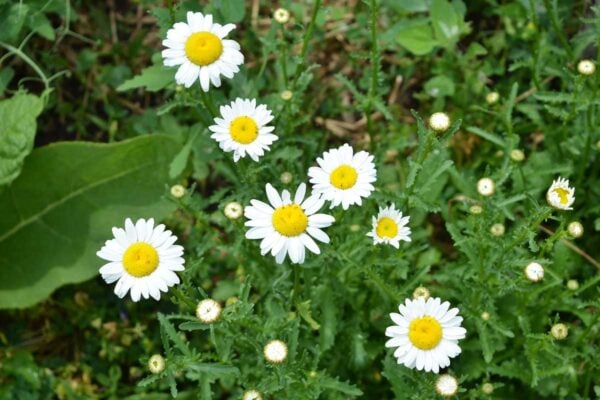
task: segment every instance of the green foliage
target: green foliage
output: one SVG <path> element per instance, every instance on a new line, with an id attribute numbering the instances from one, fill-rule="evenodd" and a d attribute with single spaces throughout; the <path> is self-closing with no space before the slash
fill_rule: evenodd
<path id="1" fill-rule="evenodd" d="M 468 336 L 459 342 L 462 351 L 444 371 L 459 380 L 458 398 L 549 398 L 588 399 L 600 395 L 598 351 L 600 326 L 597 234 L 600 230 L 599 74 L 583 75 L 576 72 L 579 59 L 596 59 L 600 33 L 600 7 L 585 7 L 577 2 L 470 2 L 455 0 L 284 1 L 276 4 L 291 11 L 291 21 L 283 25 L 273 20 L 274 3 L 263 1 L 142 1 L 129 8 L 118 2 L 0 0 L 0 110 L 0 148 L 0 171 L 11 168 L 0 194 L 0 307 L 30 307 L 0 313 L 0 398 L 203 399 L 239 399 L 248 389 L 258 389 L 264 399 L 433 399 L 437 375 L 400 366 L 385 345 L 389 316 L 419 285 L 459 308 Z M 245 219 L 228 219 L 222 211 L 233 200 L 247 207 L 251 199 L 266 200 L 265 183 L 294 192 L 322 152 L 345 143 L 374 155 L 377 171 L 376 191 L 359 206 L 321 210 L 337 220 L 326 232 L 332 240 L 300 265 L 277 265 L 270 254 L 262 256 L 258 242 L 246 239 Z M 102 263 L 94 254 L 126 217 L 161 218 L 185 248 L 186 271 L 160 302 L 120 300 L 96 275 Z M 166 32 L 190 10 L 213 14 L 215 22 L 237 24 L 228 37 L 239 42 L 246 61 L 240 72 L 204 95 L 196 82 L 189 90 L 174 82 L 176 68 L 163 67 L 161 52 Z M 244 158 L 235 164 L 210 136 L 209 128 L 221 107 L 236 98 L 254 98 L 273 112 L 276 141 L 258 163 Z M 411 242 L 399 246 L 374 245 L 367 233 L 379 208 L 393 203 L 410 217 Z M 546 204 L 545 192 L 558 175 L 569 179 L 577 194 L 572 211 L 555 211 Z M 197 303 L 210 297 L 224 306 L 220 319 L 209 325 L 194 316 Z M 264 345 L 275 338 L 288 344 L 288 357 L 282 364 L 270 364 L 263 355 Z M 441 134 L 429 129 L 427 117 L 439 110 L 449 114 L 452 124 Z M 533 260 L 544 265 L 545 279 L 534 283 L 522 271 Z M 165 371 L 152 375 L 145 364 L 153 353 L 166 358 Z M 486 197 L 476 190 L 481 177 L 493 178 L 496 192 Z M 558 321 L 568 326 L 568 337 L 558 341 L 549 331 Z M 575 239 L 566 226 L 576 219 L 584 225 L 584 236 Z M 167 193 L 171 182 L 185 185 L 187 194 L 177 199 Z M 500 93 L 498 102 L 485 101 L 490 92 Z M 486 382 L 493 386 L 493 394 L 483 393 Z M 501 234 L 491 228 L 499 223 L 505 228 Z"/>
<path id="2" fill-rule="evenodd" d="M 11 98 L 6 100 L 0 101 L 0 119 L 3 123 L 0 127 L 0 187 L 13 181 L 20 173 L 24 159 L 28 156 L 32 149 L 36 132 L 36 119 L 41 112 L 43 107 L 42 102 L 38 97 L 20 92 Z"/>
<path id="3" fill-rule="evenodd" d="M 48 146 L 34 151 L 28 159 L 21 176 L 0 194 L 0 206 L 5 214 L 0 221 L 1 282 L 0 307 L 28 307 L 43 299 L 59 286 L 84 281 L 97 274 L 96 253 L 112 226 L 123 224 L 124 215 L 133 217 L 151 215 L 159 218 L 172 210 L 172 205 L 161 198 L 167 178 L 168 166 L 178 148 L 177 143 L 171 138 L 155 135 L 109 145 L 86 143 L 65 143 Z"/>

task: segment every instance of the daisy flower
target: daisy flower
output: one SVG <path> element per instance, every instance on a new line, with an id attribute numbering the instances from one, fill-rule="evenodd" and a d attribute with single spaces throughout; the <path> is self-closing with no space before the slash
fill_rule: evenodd
<path id="1" fill-rule="evenodd" d="M 456 357 L 462 351 L 456 342 L 465 337 L 466 331 L 461 325 L 462 317 L 458 316 L 458 308 L 449 309 L 451 303 L 447 302 L 441 303 L 440 298 L 430 298 L 426 300 L 421 297 L 414 300 L 406 299 L 399 307 L 400 314 L 391 312 L 390 316 L 395 325 L 387 328 L 385 334 L 391 338 L 386 342 L 385 347 L 398 347 L 393 354 L 397 359 L 398 364 L 403 364 L 407 367 L 438 373 L 440 369 L 450 365 L 450 358 Z"/>
<path id="2" fill-rule="evenodd" d="M 135 302 L 139 301 L 141 296 L 147 299 L 151 296 L 156 300 L 160 300 L 161 292 L 167 292 L 168 288 L 180 282 L 179 278 L 175 272 L 184 270 L 183 247 L 174 244 L 177 239 L 162 223 L 154 228 L 154 221 L 151 217 L 149 220 L 140 219 L 134 224 L 128 217 L 125 222 L 125 229 L 115 227 L 111 228 L 115 239 L 107 240 L 102 248 L 97 252 L 97 256 L 109 262 L 100 268 L 99 272 L 108 285 L 117 281 L 114 292 L 121 299 L 131 290 L 131 299 Z"/>
<path id="3" fill-rule="evenodd" d="M 409 216 L 403 217 L 402 211 L 396 210 L 393 203 L 389 207 L 379 208 L 379 212 L 377 216 L 372 218 L 372 224 L 373 230 L 366 235 L 373 238 L 374 244 L 386 243 L 398 248 L 400 240 L 410 242 L 411 229 L 406 226 L 410 218 Z"/>
<path id="4" fill-rule="evenodd" d="M 551 186 L 548 190 L 546 196 L 547 201 L 552 207 L 563 210 L 572 210 L 571 206 L 575 199 L 574 195 L 576 189 L 569 187 L 569 180 L 560 177 L 556 180 L 554 180 Z"/>
<path id="5" fill-rule="evenodd" d="M 266 184 L 266 192 L 270 205 L 258 200 L 251 200 L 250 205 L 246 207 L 244 213 L 248 221 L 244 224 L 250 228 L 246 234 L 247 239 L 262 239 L 260 246 L 262 256 L 270 252 L 280 265 L 288 254 L 292 263 L 302 264 L 305 258 L 305 248 L 316 254 L 320 254 L 320 250 L 313 238 L 325 243 L 329 243 L 329 236 L 320 228 L 326 228 L 334 222 L 334 218 L 327 214 L 316 214 L 324 204 L 324 200 L 314 194 L 305 199 L 306 186 L 303 182 L 298 188 L 293 199 L 288 190 L 284 190 L 280 195 L 271 184 Z"/>
<path id="6" fill-rule="evenodd" d="M 321 195 L 324 200 L 331 201 L 330 209 L 341 204 L 345 211 L 351 205 L 355 204 L 362 205 L 362 198 L 368 197 L 374 189 L 372 183 L 376 181 L 376 171 L 372 155 L 365 151 L 361 151 L 355 154 L 351 146 L 345 144 L 340 147 L 324 152 L 322 158 L 317 158 L 318 167 L 310 167 L 308 173 L 315 193 Z"/>
<path id="7" fill-rule="evenodd" d="M 165 66 L 180 66 L 174 78 L 177 83 L 189 88 L 198 79 L 203 92 L 208 92 L 211 82 L 216 88 L 221 86 L 221 75 L 231 79 L 239 70 L 239 65 L 243 64 L 244 57 L 237 42 L 233 40 L 223 39 L 235 28 L 234 24 L 221 25 L 213 22 L 213 16 L 209 14 L 205 15 L 199 12 L 187 12 L 187 22 L 176 22 L 168 32 L 163 44 L 167 49 L 162 51 Z"/>
<path id="8" fill-rule="evenodd" d="M 247 155 L 255 161 L 258 161 L 259 157 L 263 156 L 265 150 L 269 150 L 272 143 L 278 139 L 277 135 L 271 134 L 275 127 L 266 125 L 275 118 L 265 105 L 256 105 L 256 100 L 244 99 L 238 98 L 229 105 L 225 105 L 220 107 L 221 118 L 214 118 L 215 125 L 209 126 L 209 130 L 214 133 L 210 136 L 219 143 L 219 147 L 226 152 L 233 152 L 233 157 L 235 162 Z"/>

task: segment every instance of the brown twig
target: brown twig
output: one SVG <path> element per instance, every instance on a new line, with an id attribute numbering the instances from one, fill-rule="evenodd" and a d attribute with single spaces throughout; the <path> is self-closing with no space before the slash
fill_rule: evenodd
<path id="1" fill-rule="evenodd" d="M 597 268 L 600 269 L 600 263 L 597 261 L 583 250 L 571 242 L 561 238 L 560 242 L 564 244 L 573 250 Z M 554 233 L 553 231 L 541 225 L 540 224 L 539 229 L 552 236 Z"/>

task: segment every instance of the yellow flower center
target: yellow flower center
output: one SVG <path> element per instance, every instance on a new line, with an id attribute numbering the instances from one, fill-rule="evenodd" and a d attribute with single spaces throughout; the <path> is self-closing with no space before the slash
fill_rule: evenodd
<path id="1" fill-rule="evenodd" d="M 216 61 L 221 55 L 223 51 L 223 46 L 220 38 L 211 32 L 196 32 L 189 36 L 185 44 L 185 52 L 188 59 L 193 63 L 200 66 L 204 66 L 209 65 Z"/>
<path id="2" fill-rule="evenodd" d="M 241 144 L 250 144 L 257 138 L 258 134 L 258 126 L 252 118 L 245 116 L 241 116 L 236 118 L 231 122 L 230 127 L 230 134 L 233 140 Z"/>
<path id="3" fill-rule="evenodd" d="M 398 231 L 398 227 L 395 221 L 388 217 L 384 217 L 379 219 L 376 227 L 376 233 L 378 237 L 383 238 L 387 237 L 389 238 L 393 238 L 397 235 Z"/>
<path id="4" fill-rule="evenodd" d="M 429 316 L 426 316 L 412 320 L 409 326 L 409 334 L 408 332 L 409 339 L 414 346 L 422 350 L 430 350 L 436 347 L 442 339 L 442 329 L 440 323 L 435 319 Z"/>
<path id="5" fill-rule="evenodd" d="M 560 188 L 555 188 L 554 191 L 559 196 L 561 205 L 562 204 L 567 204 L 568 202 L 568 200 L 569 190 L 562 188 L 558 187 Z"/>
<path id="6" fill-rule="evenodd" d="M 349 165 L 345 164 L 341 165 L 331 172 L 330 177 L 330 183 L 335 187 L 339 189 L 345 190 L 354 186 L 357 180 L 358 175 L 356 169 Z"/>
<path id="7" fill-rule="evenodd" d="M 297 236 L 304 232 L 308 225 L 308 217 L 299 205 L 294 204 L 278 207 L 274 212 L 272 216 L 272 222 L 275 230 L 284 236 L 289 237 Z"/>
<path id="8" fill-rule="evenodd" d="M 131 275 L 135 277 L 142 277 L 150 275 L 158 266 L 159 262 L 159 257 L 155 248 L 149 244 L 142 242 L 138 242 L 131 245 L 125 252 L 122 260 L 125 270 Z"/>

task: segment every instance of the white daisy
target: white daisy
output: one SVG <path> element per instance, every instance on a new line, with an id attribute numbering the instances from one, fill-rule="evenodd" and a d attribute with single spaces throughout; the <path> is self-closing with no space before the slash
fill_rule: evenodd
<path id="1" fill-rule="evenodd" d="M 399 248 L 399 241 L 403 240 L 404 241 L 411 242 L 411 232 L 410 228 L 406 226 L 410 218 L 409 216 L 404 217 L 401 211 L 395 209 L 395 205 L 391 204 L 389 207 L 379 208 L 379 212 L 377 216 L 372 218 L 372 224 L 373 230 L 366 235 L 373 238 L 374 245 L 382 243 L 390 244 L 396 248 Z"/>
<path id="2" fill-rule="evenodd" d="M 115 239 L 107 240 L 102 248 L 97 252 L 97 256 L 110 262 L 100 268 L 100 273 L 108 285 L 117 281 L 114 291 L 117 296 L 123 298 L 131 289 L 131 297 L 134 302 L 140 301 L 140 295 L 147 299 L 151 296 L 156 300 L 160 300 L 161 292 L 167 292 L 169 287 L 179 283 L 179 278 L 175 272 L 184 270 L 183 247 L 174 244 L 177 239 L 162 223 L 154 228 L 154 221 L 151 217 L 149 220 L 140 219 L 134 224 L 128 217 L 125 222 L 125 229 L 115 227 L 111 228 Z"/>
<path id="3" fill-rule="evenodd" d="M 183 22 L 175 23 L 167 33 L 167 38 L 163 41 L 163 45 L 168 48 L 162 51 L 165 66 L 180 66 L 175 76 L 176 82 L 188 88 L 198 79 L 204 92 L 208 92 L 211 82 L 216 88 L 221 86 L 221 75 L 231 79 L 239 70 L 239 65 L 243 64 L 244 57 L 240 50 L 240 46 L 235 40 L 223 39 L 235 28 L 234 24 L 221 25 L 213 22 L 213 16 L 209 14 L 205 15 L 199 12 L 187 12 L 187 23 Z"/>
<path id="4" fill-rule="evenodd" d="M 225 105 L 220 107 L 221 118 L 214 118 L 215 125 L 209 126 L 209 130 L 214 133 L 210 136 L 219 143 L 219 147 L 226 152 L 233 152 L 234 161 L 237 162 L 241 157 L 250 156 L 254 161 L 258 161 L 259 157 L 263 156 L 265 150 L 269 150 L 272 143 L 278 139 L 277 135 L 271 134 L 275 127 L 266 125 L 275 118 L 265 105 L 256 105 L 256 100 L 244 99 L 238 98 L 229 105 Z"/>
<path id="5" fill-rule="evenodd" d="M 262 256 L 270 252 L 276 259 L 276 263 L 282 263 L 288 253 L 292 263 L 303 263 L 305 258 L 305 248 L 316 254 L 320 254 L 320 250 L 313 238 L 325 243 L 329 242 L 329 236 L 320 228 L 325 228 L 331 225 L 335 220 L 332 216 L 324 214 L 317 214 L 325 202 L 319 196 L 314 194 L 305 199 L 306 186 L 303 182 L 298 188 L 293 199 L 288 190 L 284 190 L 280 195 L 271 184 L 266 184 L 266 192 L 270 205 L 258 200 L 251 200 L 250 205 L 246 207 L 244 213 L 248 221 L 244 224 L 250 228 L 246 234 L 247 239 L 262 239 L 260 246 Z"/>
<path id="6" fill-rule="evenodd" d="M 407 367 L 438 373 L 440 369 L 450 365 L 450 358 L 456 357 L 461 351 L 457 341 L 465 337 L 466 331 L 461 325 L 462 317 L 458 316 L 458 308 L 449 309 L 451 303 L 447 302 L 441 303 L 440 298 L 430 298 L 426 300 L 421 297 L 414 300 L 406 299 L 399 307 L 400 314 L 391 312 L 390 316 L 396 325 L 387 328 L 385 334 L 391 338 L 386 342 L 385 347 L 398 347 L 393 354 L 397 359 L 398 364 L 403 364 Z"/>
<path id="7" fill-rule="evenodd" d="M 575 199 L 574 195 L 576 189 L 569 187 L 569 180 L 560 177 L 556 180 L 554 180 L 551 186 L 548 190 L 546 196 L 547 201 L 552 207 L 563 210 L 572 210 L 571 206 Z"/>
<path id="8" fill-rule="evenodd" d="M 317 158 L 318 167 L 310 167 L 308 173 L 315 193 L 322 195 L 323 199 L 331 201 L 330 209 L 341 204 L 345 211 L 351 205 L 355 204 L 362 205 L 362 198 L 368 197 L 374 189 L 372 183 L 376 181 L 376 171 L 372 155 L 365 151 L 361 151 L 355 154 L 351 146 L 345 144 L 340 147 L 324 152 L 322 158 Z"/>

